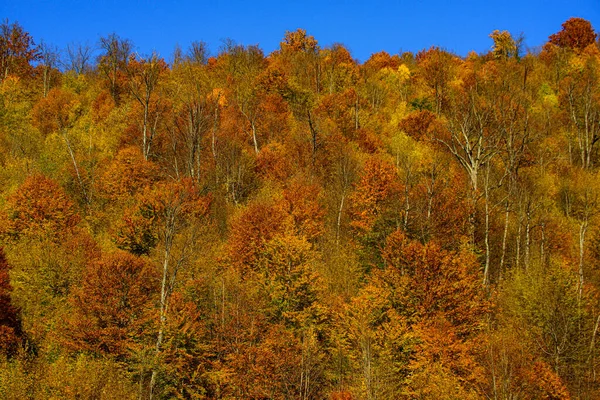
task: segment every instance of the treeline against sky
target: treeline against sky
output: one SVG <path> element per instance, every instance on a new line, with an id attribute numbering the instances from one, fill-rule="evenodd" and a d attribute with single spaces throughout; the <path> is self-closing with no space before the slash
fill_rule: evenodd
<path id="1" fill-rule="evenodd" d="M 395 55 L 379 52 L 360 65 L 342 44 L 323 47 L 303 29 L 286 33 L 277 51 L 267 55 L 257 46 L 242 46 L 229 41 L 212 57 L 202 41 L 185 50 L 176 49 L 171 64 L 156 54 L 137 55 L 131 42 L 114 34 L 101 38 L 96 48 L 75 44 L 61 51 L 32 37 L 17 23 L 4 22 L 0 28 L 0 283 L 0 398 L 189 399 L 594 399 L 600 397 L 600 167 L 600 47 L 590 22 L 573 17 L 536 53 L 523 51 L 522 40 L 503 30 L 490 33 L 490 52 L 459 57 L 439 48 Z"/>

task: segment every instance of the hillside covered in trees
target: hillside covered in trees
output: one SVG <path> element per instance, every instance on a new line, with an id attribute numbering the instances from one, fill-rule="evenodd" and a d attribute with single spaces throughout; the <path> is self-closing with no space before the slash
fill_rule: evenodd
<path id="1" fill-rule="evenodd" d="M 460 57 L 435 47 L 413 54 L 375 53 L 361 65 L 342 44 L 323 47 L 303 29 L 286 33 L 278 50 L 266 55 L 258 46 L 243 46 L 229 41 L 213 56 L 202 41 L 175 53 L 169 64 L 157 54 L 137 55 L 131 42 L 115 34 L 100 38 L 97 49 L 75 44 L 61 51 L 30 36 L 18 23 L 4 22 L 0 30 L 0 293 L 0 398 L 5 399 L 487 399 L 599 399 L 600 391 L 600 46 L 590 22 L 572 17 L 537 51 L 524 51 L 522 40 L 503 30 L 490 33 L 491 52 Z"/>

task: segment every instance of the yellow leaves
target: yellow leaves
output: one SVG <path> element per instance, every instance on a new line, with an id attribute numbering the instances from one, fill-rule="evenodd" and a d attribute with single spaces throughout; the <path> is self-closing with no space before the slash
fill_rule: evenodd
<path id="1" fill-rule="evenodd" d="M 318 48 L 318 44 L 314 37 L 310 35 L 307 35 L 306 30 L 298 28 L 295 32 L 286 31 L 284 41 L 280 43 L 281 51 L 300 52 L 307 52 L 305 53 L 315 52 Z"/>
<path id="2" fill-rule="evenodd" d="M 568 69 L 567 71 L 572 74 L 573 73 L 578 73 L 583 72 L 586 63 L 584 57 L 578 55 L 574 55 L 569 61 L 568 65 Z"/>
<path id="3" fill-rule="evenodd" d="M 408 67 L 404 64 L 403 64 L 398 67 L 397 72 L 398 78 L 400 82 L 404 84 L 405 83 L 410 79 L 411 73 Z"/>
<path id="4" fill-rule="evenodd" d="M 391 115 L 389 126 L 392 128 L 396 128 L 407 115 L 409 110 L 407 102 L 403 101 L 399 101 L 401 102 L 398 102 L 396 107 L 393 111 Z"/>
<path id="5" fill-rule="evenodd" d="M 503 31 L 495 30 L 488 36 L 494 40 L 494 45 L 492 49 L 492 54 L 497 58 L 504 58 L 504 59 L 515 56 L 517 51 L 517 46 L 515 41 L 511 35 L 508 31 Z"/>
<path id="6" fill-rule="evenodd" d="M 403 132 L 397 132 L 391 139 L 390 146 L 392 155 L 393 155 L 396 161 L 396 166 L 404 168 L 411 168 L 418 165 L 417 169 L 427 161 L 429 153 L 431 152 L 431 148 L 424 144 L 416 141 Z"/>
<path id="7" fill-rule="evenodd" d="M 216 102 L 219 107 L 225 107 L 228 105 L 228 101 L 226 96 L 225 95 L 225 91 L 221 88 L 216 88 L 212 90 L 212 91 L 208 96 L 208 100 Z"/>

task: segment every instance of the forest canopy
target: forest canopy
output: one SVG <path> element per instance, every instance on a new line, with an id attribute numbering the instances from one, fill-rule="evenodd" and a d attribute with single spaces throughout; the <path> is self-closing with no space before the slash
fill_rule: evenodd
<path id="1" fill-rule="evenodd" d="M 160 54 L 138 54 L 133 43 L 115 33 L 100 38 L 96 47 L 75 43 L 62 50 L 31 36 L 18 22 L 4 21 L 0 27 L 0 398 L 189 399 L 592 399 L 600 397 L 600 176 L 600 43 L 590 21 L 571 17 L 537 51 L 525 49 L 523 38 L 499 29 L 490 33 L 490 51 L 461 57 L 438 47 L 399 54 L 379 52 L 360 64 L 343 44 L 323 46 L 305 30 L 287 31 L 276 51 L 266 55 L 259 46 L 228 42 L 214 55 L 202 41 L 176 51 L 168 62 Z"/>

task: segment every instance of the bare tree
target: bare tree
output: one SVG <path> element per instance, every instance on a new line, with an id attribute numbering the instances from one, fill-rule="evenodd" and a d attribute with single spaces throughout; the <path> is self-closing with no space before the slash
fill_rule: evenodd
<path id="1" fill-rule="evenodd" d="M 39 47 L 40 61 L 40 65 L 42 70 L 43 86 L 43 96 L 46 97 L 51 87 L 52 83 L 52 73 L 59 65 L 60 56 L 60 52 L 56 46 L 50 45 L 42 41 Z"/>
<path id="2" fill-rule="evenodd" d="M 132 43 L 128 40 L 122 39 L 117 35 L 113 33 L 106 37 L 100 38 L 100 47 L 103 52 L 100 56 L 98 70 L 108 79 L 110 92 L 116 103 L 120 102 L 119 101 L 122 89 L 119 84 L 119 78 L 126 73 L 128 60 L 132 52 Z"/>
<path id="3" fill-rule="evenodd" d="M 83 74 L 89 71 L 91 59 L 92 59 L 93 51 L 92 47 L 88 44 L 75 43 L 67 44 L 66 53 L 66 58 L 64 62 L 65 68 L 74 72 L 79 75 L 79 74 Z"/>
<path id="4" fill-rule="evenodd" d="M 127 68 L 127 72 L 129 77 L 129 88 L 131 93 L 136 100 L 143 108 L 142 127 L 142 146 L 144 158 L 147 160 L 150 154 L 152 143 L 157 131 L 158 119 L 158 111 L 151 115 L 151 111 L 152 97 L 158 87 L 160 73 L 166 69 L 166 64 L 155 52 L 147 58 L 138 60 L 132 59 Z"/>

